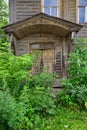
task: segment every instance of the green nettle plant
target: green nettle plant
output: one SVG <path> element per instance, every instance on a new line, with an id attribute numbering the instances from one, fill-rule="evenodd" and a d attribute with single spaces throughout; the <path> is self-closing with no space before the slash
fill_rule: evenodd
<path id="1" fill-rule="evenodd" d="M 4 43 L 4 46 L 0 46 L 0 128 L 2 128 L 2 130 L 6 130 L 10 129 L 19 130 L 25 129 L 26 130 L 38 128 L 41 124 L 42 119 L 46 117 L 52 116 L 56 114 L 56 104 L 55 106 L 56 100 L 54 94 L 53 94 L 50 86 L 53 84 L 54 80 L 54 74 L 47 74 L 46 72 L 42 72 L 37 75 L 32 75 L 31 70 L 31 69 L 33 65 L 37 59 L 39 55 L 39 52 L 34 52 L 33 54 L 20 56 L 14 56 L 12 52 L 10 50 L 10 44 Z"/>
<path id="2" fill-rule="evenodd" d="M 82 108 L 87 100 L 87 47 L 85 43 L 87 42 L 87 40 L 83 42 L 84 41 L 79 39 L 75 41 L 74 52 L 72 52 L 69 54 L 68 63 L 69 78 L 67 79 L 63 79 L 63 86 L 65 87 L 63 91 L 60 94 L 60 101 L 62 98 L 62 100 L 65 105 L 65 102 L 72 104 L 72 100 L 75 103 L 79 104 L 80 108 L 81 106 Z"/>

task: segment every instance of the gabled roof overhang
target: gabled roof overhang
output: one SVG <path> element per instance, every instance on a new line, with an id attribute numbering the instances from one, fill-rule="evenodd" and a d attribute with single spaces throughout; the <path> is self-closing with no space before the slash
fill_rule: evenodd
<path id="1" fill-rule="evenodd" d="M 43 13 L 41 13 L 36 15 L 35 15 L 29 18 L 25 19 L 21 21 L 15 22 L 17 23 L 10 24 L 4 27 L 3 28 L 4 31 L 9 34 L 13 34 L 18 40 L 23 38 L 24 37 L 34 34 L 42 33 L 43 35 L 43 33 L 47 34 L 51 34 L 59 36 L 68 36 L 69 33 L 74 32 L 78 32 L 82 27 L 83 26 L 75 23 L 71 23 L 73 22 L 68 21 L 55 17 L 53 17 Z"/>

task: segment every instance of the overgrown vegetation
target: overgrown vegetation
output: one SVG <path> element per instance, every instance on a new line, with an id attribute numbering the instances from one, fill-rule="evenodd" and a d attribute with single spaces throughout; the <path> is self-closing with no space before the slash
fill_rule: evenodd
<path id="1" fill-rule="evenodd" d="M 40 125 L 42 119 L 48 116 L 51 116 L 55 114 L 56 112 L 55 98 L 54 94 L 52 94 L 51 88 L 49 88 L 53 82 L 52 83 L 52 79 L 54 80 L 53 74 L 49 74 L 42 72 L 43 73 L 36 75 L 38 76 L 32 76 L 30 71 L 32 67 L 33 64 L 37 58 L 38 54 L 36 51 L 35 54 L 31 55 L 18 56 L 14 56 L 7 45 L 6 43 L 6 46 L 7 50 L 3 51 L 1 48 L 0 55 L 0 115 L 1 115 L 0 119 L 2 123 L 3 129 L 5 129 L 4 123 L 5 124 L 7 124 L 6 127 L 10 127 L 17 130 L 25 129 L 26 130 L 32 129 L 36 127 L 38 128 Z M 11 128 L 6 128 L 6 130 L 9 129 Z M 48 84 L 49 82 L 49 86 Z M 4 109 L 3 107 L 4 105 Z"/>
<path id="2" fill-rule="evenodd" d="M 4 0 L 0 0 L 0 34 L 0 130 L 54 130 L 67 130 L 65 129 L 72 130 L 86 130 L 87 128 L 86 123 L 87 125 L 87 111 L 83 109 L 82 111 L 78 108 L 83 108 L 83 106 L 87 106 L 87 54 L 87 50 L 86 46 L 84 49 L 84 44 L 79 44 L 81 43 L 75 45 L 74 52 L 70 53 L 68 61 L 69 65 L 68 64 L 68 69 L 70 76 L 68 79 L 63 79 L 63 83 L 64 89 L 58 94 L 58 98 L 52 93 L 52 89 L 51 87 L 54 81 L 54 74 L 49 74 L 45 72 L 46 73 L 43 72 L 37 75 L 33 76 L 31 72 L 31 69 L 39 54 L 39 52 L 35 52 L 34 54 L 19 56 L 14 56 L 10 49 L 10 45 L 7 40 L 7 37 L 1 29 L 1 27 L 7 24 L 7 10 L 6 8 L 7 6 Z"/>
<path id="3" fill-rule="evenodd" d="M 57 130 L 59 129 L 64 130 L 67 128 L 71 130 L 76 129 L 76 130 L 80 128 L 85 130 L 87 120 L 86 115 L 86 111 L 82 112 L 80 111 L 79 107 L 83 106 L 86 101 L 87 100 L 82 100 L 84 95 L 80 95 L 80 94 L 84 92 L 85 99 L 86 99 L 86 89 L 83 90 L 83 85 L 87 86 L 86 85 L 86 81 L 85 80 L 87 75 L 85 75 L 86 73 L 86 59 L 84 57 L 87 52 L 86 47 L 82 49 L 82 45 L 78 45 L 76 44 L 75 50 L 72 54 L 71 52 L 69 59 L 68 58 L 69 63 L 69 67 L 70 77 L 69 79 L 64 80 L 63 85 L 64 83 L 65 88 L 59 95 L 58 102 L 50 87 L 53 83 L 54 79 L 54 74 L 48 74 L 43 72 L 37 75 L 33 76 L 30 71 L 39 54 L 39 52 L 35 52 L 35 54 L 26 55 L 20 56 L 14 56 L 10 49 L 9 48 L 9 44 L 5 43 L 3 48 L 4 49 L 0 49 L 0 128 L 3 130 L 23 130 L 21 129 L 29 130 L 33 130 L 31 129 L 38 130 L 53 130 L 53 129 Z M 78 103 L 78 98 L 82 101 Z M 72 95 L 73 90 L 75 95 L 72 96 Z M 81 72 L 80 67 L 83 68 Z M 75 65 L 79 65 L 76 68 Z M 77 88 L 79 88 L 80 92 L 79 92 Z M 78 94 L 79 94 L 80 97 L 78 97 Z M 0 46 L 0 48 L 2 48 L 2 46 Z M 75 78 L 73 77 L 76 76 Z M 79 79 L 81 78 L 82 80 Z M 83 82 L 80 81 L 85 81 Z"/>
<path id="4" fill-rule="evenodd" d="M 4 46 L 2 43 L 6 42 L 7 40 L 7 36 L 6 35 L 1 28 L 6 25 L 7 25 L 8 21 L 8 9 L 7 5 L 6 0 L 0 0 L 0 45 L 2 44 L 2 46 Z"/>
<path id="5" fill-rule="evenodd" d="M 87 46 L 85 45 L 86 44 L 81 42 L 83 41 L 79 39 L 75 41 L 74 52 L 73 52 L 69 54 L 68 63 L 69 78 L 67 79 L 63 79 L 63 86 L 65 87 L 63 91 L 60 94 L 61 98 L 62 97 L 61 99 L 65 105 L 66 102 L 70 104 L 71 106 L 72 102 L 78 104 L 78 106 L 82 108 L 83 107 L 84 109 L 85 105 L 85 102 L 87 102 Z M 87 41 L 87 40 L 85 41 L 86 43 Z"/>

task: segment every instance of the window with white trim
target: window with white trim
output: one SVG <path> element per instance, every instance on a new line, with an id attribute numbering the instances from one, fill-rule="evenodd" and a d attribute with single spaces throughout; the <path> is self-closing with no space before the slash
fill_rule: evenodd
<path id="1" fill-rule="evenodd" d="M 78 13 L 79 12 L 78 16 L 79 20 L 79 23 L 83 23 L 87 22 L 87 0 L 78 0 L 78 11 L 79 9 Z"/>
<path id="2" fill-rule="evenodd" d="M 49 15 L 57 17 L 58 15 L 58 0 L 43 0 L 42 5 L 43 3 L 42 8 L 43 8 L 43 12 Z"/>

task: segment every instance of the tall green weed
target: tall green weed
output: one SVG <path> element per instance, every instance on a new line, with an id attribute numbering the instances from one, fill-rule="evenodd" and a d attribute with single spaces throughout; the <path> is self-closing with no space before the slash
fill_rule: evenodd
<path id="1" fill-rule="evenodd" d="M 74 47 L 74 52 L 71 52 L 69 55 L 68 62 L 68 66 L 69 78 L 67 79 L 63 79 L 62 85 L 65 87 L 63 91 L 61 92 L 60 93 L 60 100 L 63 99 L 62 101 L 64 102 L 62 103 L 66 102 L 67 99 L 67 103 L 71 103 L 73 102 L 77 104 L 81 107 L 84 107 L 84 105 L 87 100 L 87 48 L 86 44 L 87 41 L 85 41 L 85 43 L 82 43 L 82 39 L 81 42 L 78 38 L 78 40 L 76 40 Z"/>

